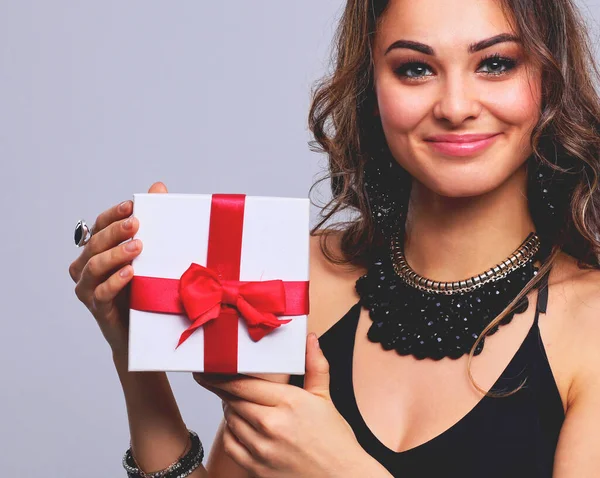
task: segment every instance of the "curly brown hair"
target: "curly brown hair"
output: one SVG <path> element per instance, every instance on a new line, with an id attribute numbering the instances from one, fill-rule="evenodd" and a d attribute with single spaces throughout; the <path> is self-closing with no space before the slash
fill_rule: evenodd
<path id="1" fill-rule="evenodd" d="M 547 168 L 554 173 L 553 181 L 568 178 L 569 185 L 557 200 L 562 211 L 558 221 L 549 224 L 545 218 L 544 205 L 529 199 L 530 211 L 538 232 L 543 229 L 550 252 L 537 274 L 499 316 L 494 319 L 479 336 L 470 353 L 468 369 L 471 380 L 470 363 L 477 344 L 548 273 L 560 250 L 574 256 L 581 268 L 599 268 L 600 243 L 599 190 L 600 165 L 599 150 L 600 98 L 594 86 L 600 75 L 591 48 L 586 22 L 572 0 L 502 0 L 500 4 L 515 33 L 519 36 L 525 53 L 542 70 L 542 102 L 540 118 L 531 133 L 530 144 L 533 153 L 528 159 L 528 170 L 534 170 L 530 165 Z M 377 241 L 377 234 L 365 192 L 365 164 L 389 150 L 382 130 L 381 121 L 372 113 L 376 104 L 372 55 L 374 36 L 389 4 L 389 0 L 348 0 L 335 33 L 332 54 L 333 72 L 316 83 L 309 115 L 309 127 L 315 139 L 309 143 L 313 151 L 326 153 L 328 160 L 328 173 L 314 184 L 310 191 L 322 181 L 330 180 L 332 197 L 321 209 L 321 219 L 310 232 L 320 235 L 322 252 L 332 263 L 366 265 Z M 340 254 L 334 254 L 325 239 L 333 233 L 340 233 Z M 352 218 L 344 221 L 331 221 L 344 211 L 352 214 Z M 528 174 L 530 183 L 536 180 L 532 174 Z"/>

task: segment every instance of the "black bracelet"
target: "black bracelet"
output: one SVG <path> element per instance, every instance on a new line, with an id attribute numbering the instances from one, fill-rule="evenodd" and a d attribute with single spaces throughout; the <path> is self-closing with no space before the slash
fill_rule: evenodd
<path id="1" fill-rule="evenodd" d="M 188 430 L 191 441 L 191 447 L 189 451 L 175 463 L 164 470 L 151 473 L 144 473 L 137 465 L 135 461 L 130 447 L 125 453 L 123 460 L 123 466 L 127 472 L 128 478 L 184 478 L 193 472 L 202 463 L 204 456 L 204 450 L 201 442 L 197 434 L 192 430 Z"/>

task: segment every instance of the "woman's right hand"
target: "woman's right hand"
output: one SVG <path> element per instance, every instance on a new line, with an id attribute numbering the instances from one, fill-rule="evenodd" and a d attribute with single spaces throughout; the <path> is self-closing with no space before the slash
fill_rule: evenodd
<path id="1" fill-rule="evenodd" d="M 131 261 L 143 250 L 140 239 L 129 241 L 136 233 L 139 227 L 138 218 L 130 217 L 133 205 L 132 201 L 125 201 L 121 206 L 117 205 L 110 208 L 99 215 L 93 226 L 93 235 L 80 254 L 70 265 L 69 274 L 76 284 L 75 293 L 79 300 L 85 304 L 94 317 L 113 352 L 113 356 L 126 357 L 128 348 L 129 313 L 129 287 L 126 287 L 133 276 Z M 148 193 L 168 193 L 167 188 L 162 182 L 156 182 L 150 188 Z M 127 249 L 133 245 L 132 251 Z"/>

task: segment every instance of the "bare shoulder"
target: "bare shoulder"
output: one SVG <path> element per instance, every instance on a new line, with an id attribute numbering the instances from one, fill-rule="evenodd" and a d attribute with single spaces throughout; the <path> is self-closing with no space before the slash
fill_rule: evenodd
<path id="1" fill-rule="evenodd" d="M 310 311 L 308 323 L 309 332 L 314 332 L 319 336 L 325 332 L 351 308 L 359 299 L 354 287 L 356 280 L 366 272 L 362 269 L 353 265 L 339 265 L 330 261 L 324 253 L 323 248 L 329 251 L 336 257 L 340 257 L 342 232 L 332 231 L 327 233 L 321 232 L 316 233 L 310 237 Z"/>
<path id="2" fill-rule="evenodd" d="M 571 322 L 577 329 L 587 333 L 600 330 L 600 269 L 583 268 L 578 265 L 576 259 L 566 253 L 561 253 L 553 267 L 550 278 L 549 283 L 553 298 L 558 302 L 558 306 L 565 309 L 568 313 L 567 315 Z"/>
<path id="3" fill-rule="evenodd" d="M 583 268 L 579 267 L 576 259 L 562 252 L 553 268 L 549 282 L 550 303 L 548 308 L 556 319 L 557 329 L 556 334 L 569 352 L 570 367 L 573 371 L 571 385 L 568 398 L 571 403 L 590 386 L 598 386 L 600 382 L 600 270 Z"/>
<path id="4" fill-rule="evenodd" d="M 600 408 L 597 401 L 600 396 L 600 271 L 594 269 L 580 268 L 574 258 L 562 253 L 551 273 L 549 283 L 549 300 L 548 319 L 555 329 L 551 340 L 560 352 L 553 364 L 568 368 L 571 379 L 568 386 L 566 415 L 560 434 L 555 455 L 553 476 L 592 476 L 600 463 L 600 457 L 597 452 L 600 438 L 600 430 L 597 425 L 600 420 Z"/>

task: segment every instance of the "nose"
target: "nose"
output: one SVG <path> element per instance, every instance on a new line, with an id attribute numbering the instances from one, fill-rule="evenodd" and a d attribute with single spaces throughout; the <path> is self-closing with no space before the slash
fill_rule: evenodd
<path id="1" fill-rule="evenodd" d="M 453 126 L 458 126 L 468 119 L 476 118 L 480 114 L 482 106 L 478 94 L 477 88 L 469 82 L 470 81 L 458 72 L 456 74 L 448 75 L 445 79 L 439 93 L 439 97 L 433 109 L 434 115 L 437 119 L 447 121 Z"/>

